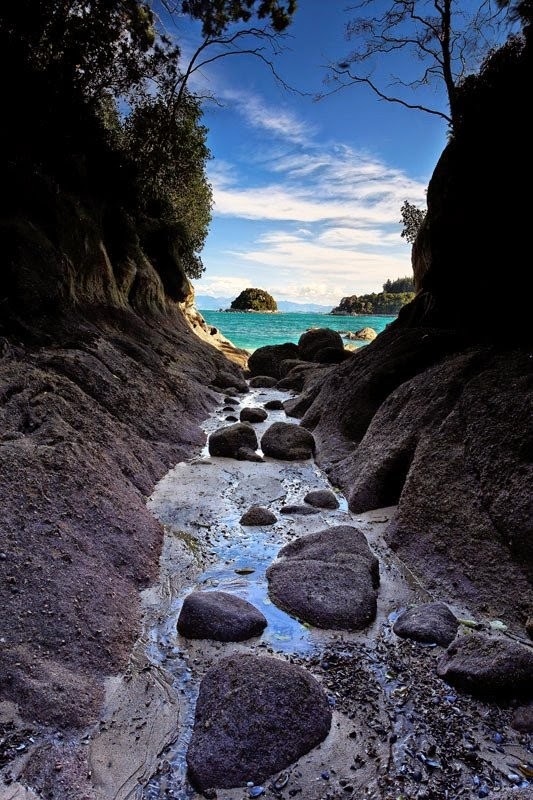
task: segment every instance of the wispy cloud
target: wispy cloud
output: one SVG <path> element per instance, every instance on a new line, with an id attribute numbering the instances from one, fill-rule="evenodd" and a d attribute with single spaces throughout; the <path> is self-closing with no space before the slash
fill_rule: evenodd
<path id="1" fill-rule="evenodd" d="M 289 142 L 296 144 L 308 144 L 315 131 L 302 121 L 297 118 L 291 111 L 283 108 L 273 108 L 269 106 L 258 96 L 248 92 L 225 90 L 222 94 L 223 99 L 232 104 L 249 125 Z"/>

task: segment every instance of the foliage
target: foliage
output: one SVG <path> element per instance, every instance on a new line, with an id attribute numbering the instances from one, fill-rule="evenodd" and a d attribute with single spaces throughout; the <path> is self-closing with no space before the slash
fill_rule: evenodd
<path id="1" fill-rule="evenodd" d="M 277 311 L 277 305 L 275 300 L 269 293 L 264 290 L 255 288 L 247 288 L 241 292 L 237 298 L 231 304 L 231 308 L 234 310 L 273 311 Z"/>
<path id="2" fill-rule="evenodd" d="M 343 315 L 360 314 L 367 315 L 377 314 L 394 315 L 398 313 L 403 306 L 412 301 L 416 293 L 412 292 L 390 292 L 374 293 L 358 296 L 355 295 L 342 298 L 340 305 L 333 309 L 331 313 L 335 315 Z"/>
<path id="3" fill-rule="evenodd" d="M 456 107 L 457 89 L 466 76 L 477 70 L 489 50 L 501 43 L 507 33 L 505 5 L 508 0 L 504 0 L 496 7 L 484 0 L 475 0 L 471 3 L 454 0 L 390 0 L 382 12 L 376 12 L 373 0 L 362 0 L 348 9 L 357 14 L 347 23 L 347 37 L 354 42 L 354 48 L 342 60 L 330 65 L 328 81 L 334 84 L 334 91 L 345 86 L 366 85 L 381 99 L 444 118 L 453 128 L 456 122 Z M 447 101 L 447 109 L 434 105 L 428 92 L 423 89 L 445 89 Z M 403 65 L 399 66 L 398 55 L 404 53 Z M 387 63 L 390 63 L 390 74 L 384 75 Z M 414 92 L 419 92 L 420 101 L 415 98 Z"/>
<path id="4" fill-rule="evenodd" d="M 39 0 L 19 0 L 0 5 L 0 65 L 5 75 L 15 75 L 17 80 L 7 81 L 3 102 L 10 111 L 0 128 L 0 146 L 7 157 L 0 164 L 0 179 L 3 187 L 2 214 L 18 213 L 50 224 L 50 197 L 63 192 L 77 196 L 84 205 L 99 209 L 103 229 L 111 230 L 114 238 L 136 237 L 156 266 L 167 290 L 173 285 L 172 269 L 197 278 L 203 269 L 200 254 L 210 223 L 212 196 L 205 169 L 209 155 L 199 101 L 190 93 L 187 82 L 194 69 L 181 65 L 180 48 L 159 27 L 155 0 Z M 289 23 L 296 4 L 291 0 L 193 0 L 176 4 L 178 15 L 186 13 L 201 21 L 205 33 L 223 34 L 232 23 L 258 17 L 270 23 L 275 33 L 256 32 L 268 40 Z M 235 43 L 244 35 L 254 36 L 253 30 L 234 33 Z M 228 40 L 221 38 L 218 43 L 225 54 Z M 211 39 L 202 42 L 202 50 L 213 43 Z M 235 47 L 230 52 L 253 52 Z"/>
<path id="5" fill-rule="evenodd" d="M 415 291 L 414 280 L 413 276 L 406 276 L 404 277 L 393 280 L 388 279 L 383 285 L 383 292 L 396 294 L 399 293 L 407 293 Z"/>
<path id="6" fill-rule="evenodd" d="M 401 234 L 401 235 L 408 242 L 412 244 L 415 240 L 421 225 L 426 215 L 427 212 L 410 203 L 406 199 L 401 208 L 401 212 L 402 218 L 399 223 L 404 225 Z"/>

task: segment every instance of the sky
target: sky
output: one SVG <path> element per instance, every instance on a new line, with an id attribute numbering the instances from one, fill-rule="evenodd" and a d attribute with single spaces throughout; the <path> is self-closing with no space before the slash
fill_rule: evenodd
<path id="1" fill-rule="evenodd" d="M 219 60 L 194 77 L 193 90 L 214 93 L 218 102 L 205 102 L 204 121 L 209 130 L 208 143 L 213 157 L 208 166 L 208 176 L 213 188 L 214 206 L 210 233 L 202 256 L 206 273 L 194 283 L 196 293 L 232 298 L 248 286 L 266 289 L 277 299 L 336 305 L 343 296 L 381 290 L 384 280 L 410 274 L 410 246 L 401 238 L 400 209 L 405 199 L 425 208 L 425 194 L 429 178 L 446 141 L 446 123 L 442 119 L 378 100 L 366 87 L 351 87 L 316 101 L 315 95 L 331 88 L 324 84 L 327 64 L 344 56 L 351 47 L 345 38 L 345 25 L 349 18 L 344 0 L 302 0 L 283 45 L 285 51 L 275 60 L 276 68 L 285 81 L 305 94 L 289 92 L 276 82 L 266 65 L 251 56 L 234 56 Z M 185 53 L 192 51 L 197 30 L 193 25 L 182 42 Z M 428 99 L 444 109 L 443 96 L 438 94 Z M 403 62 L 397 68 L 417 66 Z"/>

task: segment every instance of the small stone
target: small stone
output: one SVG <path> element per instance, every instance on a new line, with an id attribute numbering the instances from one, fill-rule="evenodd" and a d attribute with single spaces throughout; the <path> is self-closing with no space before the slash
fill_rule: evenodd
<path id="1" fill-rule="evenodd" d="M 393 629 L 394 633 L 403 638 L 409 638 L 420 643 L 437 644 L 446 647 L 455 639 L 459 623 L 456 617 L 445 604 L 439 602 L 422 604 L 406 611 L 400 615 L 394 624 Z"/>
<path id="2" fill-rule="evenodd" d="M 264 408 L 268 410 L 283 410 L 283 403 L 282 401 L 277 399 L 273 399 L 264 403 Z"/>
<path id="3" fill-rule="evenodd" d="M 228 422 L 238 422 L 238 418 L 232 415 L 229 415 L 224 419 Z"/>
<path id="4" fill-rule="evenodd" d="M 268 418 L 268 414 L 263 408 L 251 407 L 246 407 L 241 410 L 240 415 L 240 421 L 242 422 L 259 423 L 263 422 Z"/>
<path id="5" fill-rule="evenodd" d="M 533 703 L 518 707 L 514 712 L 511 722 L 511 726 L 514 730 L 525 733 L 533 733 Z"/>
<path id="6" fill-rule="evenodd" d="M 239 405 L 239 401 L 234 398 L 235 397 L 226 396 L 223 400 L 224 404 L 227 405 L 235 406 Z"/>
<path id="7" fill-rule="evenodd" d="M 316 508 L 336 509 L 340 506 L 336 496 L 332 491 L 324 489 L 320 490 L 313 490 L 307 493 L 304 498 L 304 502 Z"/>
<path id="8" fill-rule="evenodd" d="M 244 513 L 240 519 L 240 524 L 247 526 L 254 526 L 273 525 L 277 520 L 275 514 L 267 508 L 260 506 L 253 506 Z"/>

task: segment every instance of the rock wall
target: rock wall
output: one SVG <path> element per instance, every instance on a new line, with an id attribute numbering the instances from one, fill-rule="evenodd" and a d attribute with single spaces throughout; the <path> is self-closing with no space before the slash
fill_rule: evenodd
<path id="1" fill-rule="evenodd" d="M 243 381 L 240 368 L 209 343 L 218 337 L 205 334 L 203 341 L 192 332 L 192 323 L 175 301 L 188 302 L 189 284 L 177 265 L 173 299 L 168 295 L 156 268 L 136 242 L 123 258 L 92 215 L 69 199 L 50 209 L 55 218 L 46 226 L 27 219 L 5 220 L 0 226 L 3 236 L 2 314 L 0 324 L 0 596 L 3 611 L 0 638 L 0 699 L 16 702 L 24 718 L 63 728 L 83 725 L 93 718 L 102 701 L 104 678 L 123 669 L 140 625 L 139 590 L 154 582 L 163 531 L 144 506 L 154 484 L 166 471 L 204 441 L 198 425 L 216 399 L 207 385 Z M 224 352 L 243 364 L 242 354 L 225 341 Z"/>

